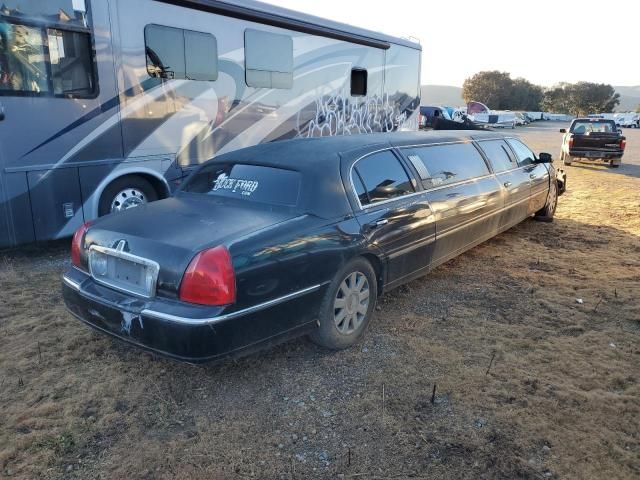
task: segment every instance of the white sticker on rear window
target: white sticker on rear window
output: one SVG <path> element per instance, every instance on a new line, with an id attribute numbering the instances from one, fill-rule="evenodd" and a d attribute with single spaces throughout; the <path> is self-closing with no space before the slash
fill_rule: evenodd
<path id="1" fill-rule="evenodd" d="M 237 192 L 245 196 L 249 196 L 259 188 L 259 182 L 254 180 L 238 179 L 231 178 L 226 173 L 221 173 L 214 183 L 213 191 L 222 190 L 229 190 L 233 193 Z"/>

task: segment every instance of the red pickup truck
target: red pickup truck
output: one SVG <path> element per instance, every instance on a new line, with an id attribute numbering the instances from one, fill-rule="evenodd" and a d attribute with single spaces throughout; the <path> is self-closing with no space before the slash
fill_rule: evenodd
<path id="1" fill-rule="evenodd" d="M 559 129 L 564 134 L 561 155 L 561 159 L 564 165 L 570 166 L 573 161 L 607 162 L 611 167 L 616 168 L 620 166 L 626 145 L 626 139 L 621 133 L 613 120 L 589 118 L 577 118 L 571 124 L 569 130 Z"/>

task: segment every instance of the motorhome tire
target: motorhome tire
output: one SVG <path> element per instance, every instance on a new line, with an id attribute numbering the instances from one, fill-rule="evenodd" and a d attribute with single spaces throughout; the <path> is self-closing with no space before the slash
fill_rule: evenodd
<path id="1" fill-rule="evenodd" d="M 117 179 L 107 186 L 100 199 L 98 215 L 101 216 L 125 210 L 147 203 L 152 202 L 158 199 L 158 194 L 148 180 L 136 175 L 130 175 Z"/>

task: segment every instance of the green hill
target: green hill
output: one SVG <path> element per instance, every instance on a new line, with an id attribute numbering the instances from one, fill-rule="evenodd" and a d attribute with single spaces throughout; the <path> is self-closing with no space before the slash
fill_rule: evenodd
<path id="1" fill-rule="evenodd" d="M 631 111 L 635 111 L 640 104 L 640 86 L 617 86 L 619 87 L 614 87 L 620 95 L 620 104 L 615 110 L 622 112 Z"/>

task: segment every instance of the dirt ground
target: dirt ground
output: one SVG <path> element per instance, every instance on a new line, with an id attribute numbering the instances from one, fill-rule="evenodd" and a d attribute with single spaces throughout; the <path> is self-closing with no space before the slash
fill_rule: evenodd
<path id="1" fill-rule="evenodd" d="M 626 130 L 629 144 L 624 166 L 618 170 L 589 166 L 568 166 L 569 190 L 561 199 L 554 224 L 528 221 L 440 267 L 426 277 L 383 296 L 365 339 L 355 348 L 340 352 L 326 352 L 303 339 L 233 362 L 195 367 L 158 359 L 93 332 L 66 313 L 61 300 L 59 276 L 67 264 L 67 242 L 0 252 L 0 478 L 43 479 L 322 479 L 326 478 L 385 479 L 639 479 L 640 473 L 640 131 Z M 517 130 L 535 150 L 559 154 L 559 123 L 546 123 Z"/>

